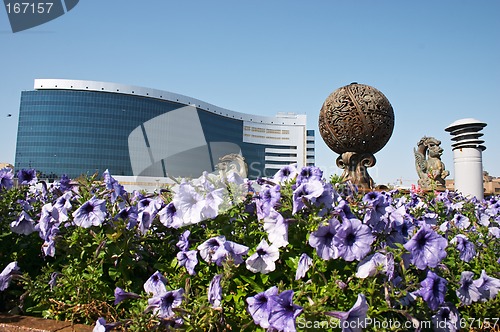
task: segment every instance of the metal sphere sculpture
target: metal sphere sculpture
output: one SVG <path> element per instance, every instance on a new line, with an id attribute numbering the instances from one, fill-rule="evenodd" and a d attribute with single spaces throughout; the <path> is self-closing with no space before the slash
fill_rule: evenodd
<path id="1" fill-rule="evenodd" d="M 319 128 L 321 136 L 329 148 L 340 155 L 336 162 L 339 167 L 344 170 L 342 177 L 344 181 L 348 180 L 357 185 L 359 189 L 373 189 L 374 183 L 367 171 L 367 167 L 375 166 L 376 160 L 374 154 L 382 149 L 390 139 L 393 131 L 395 119 L 393 109 L 389 101 L 379 90 L 364 84 L 353 83 L 336 90 L 327 97 L 320 111 L 319 120 Z"/>

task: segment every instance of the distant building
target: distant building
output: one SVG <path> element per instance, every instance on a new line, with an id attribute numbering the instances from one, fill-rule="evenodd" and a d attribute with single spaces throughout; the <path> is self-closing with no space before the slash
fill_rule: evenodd
<path id="1" fill-rule="evenodd" d="M 500 177 L 494 177 L 489 175 L 488 172 L 484 171 L 483 174 L 483 178 L 484 192 L 485 196 L 492 195 L 500 195 Z M 451 180 L 446 180 L 446 188 L 449 190 L 454 190 L 454 180 L 450 179 Z"/>
<path id="2" fill-rule="evenodd" d="M 13 170 L 14 166 L 12 164 L 8 163 L 0 163 L 0 169 L 7 168 L 12 168 Z"/>
<path id="3" fill-rule="evenodd" d="M 55 178 L 65 174 L 73 178 L 83 174 L 101 173 L 108 168 L 112 175 L 122 176 L 171 177 L 197 177 L 204 171 L 213 172 L 222 156 L 235 153 L 243 156 L 248 166 L 248 178 L 272 175 L 285 165 L 295 164 L 299 167 L 314 164 L 314 131 L 306 129 L 306 116 L 292 113 L 279 113 L 274 117 L 245 114 L 227 110 L 190 97 L 158 90 L 112 83 L 78 80 L 36 79 L 33 91 L 22 91 L 21 98 L 16 151 L 15 168 L 35 168 L 46 178 Z"/>

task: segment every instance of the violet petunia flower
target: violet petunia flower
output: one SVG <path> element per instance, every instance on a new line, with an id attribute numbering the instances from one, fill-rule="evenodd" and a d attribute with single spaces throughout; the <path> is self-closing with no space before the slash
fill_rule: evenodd
<path id="1" fill-rule="evenodd" d="M 435 311 L 444 301 L 445 295 L 447 291 L 447 280 L 439 276 L 435 273 L 429 270 L 427 273 L 427 277 L 421 282 L 421 288 L 415 293 L 420 296 L 421 296 L 428 305 L 431 310 Z"/>
<path id="2" fill-rule="evenodd" d="M 500 289 L 500 280 L 496 278 L 488 276 L 484 270 L 482 270 L 481 275 L 479 279 L 473 281 L 475 286 L 476 286 L 481 294 L 481 298 L 480 300 L 484 302 L 495 298 L 498 293 Z"/>
<path id="3" fill-rule="evenodd" d="M 298 186 L 293 192 L 293 205 L 292 214 L 295 214 L 306 207 L 306 202 L 310 202 L 310 203 L 314 204 L 316 199 L 321 196 L 324 190 L 322 182 L 318 180 L 313 181 L 305 182 Z"/>
<path id="4" fill-rule="evenodd" d="M 312 258 L 307 255 L 308 254 L 303 253 L 300 257 L 299 259 L 298 266 L 296 271 L 295 280 L 298 280 L 304 277 L 306 273 L 309 269 L 312 264 Z"/>
<path id="5" fill-rule="evenodd" d="M 13 170 L 14 169 L 5 167 L 5 168 L 0 169 L 0 191 L 2 188 L 9 189 L 13 187 L 13 181 L 14 173 L 13 175 Z"/>
<path id="6" fill-rule="evenodd" d="M 8 288 L 12 279 L 12 276 L 19 274 L 20 269 L 19 268 L 16 261 L 9 263 L 0 274 L 0 291 L 3 291 Z"/>
<path id="7" fill-rule="evenodd" d="M 248 305 L 247 309 L 253 319 L 255 324 L 259 325 L 263 328 L 269 328 L 269 317 L 271 309 L 269 306 L 269 301 L 270 297 L 278 294 L 278 289 L 275 285 L 264 292 L 259 293 L 252 297 L 247 297 L 246 301 Z"/>
<path id="8" fill-rule="evenodd" d="M 338 248 L 338 255 L 347 261 L 360 260 L 364 258 L 371 250 L 371 245 L 375 239 L 371 231 L 370 227 L 364 224 L 359 219 L 345 219 L 337 229 L 337 231 L 333 239 L 334 246 Z"/>
<path id="9" fill-rule="evenodd" d="M 118 198 L 119 197 L 123 197 L 126 193 L 126 192 L 123 186 L 115 179 L 110 174 L 108 169 L 106 169 L 103 174 L 104 184 L 106 185 L 106 189 L 110 190 L 111 192 L 111 202 L 114 203 Z"/>
<path id="10" fill-rule="evenodd" d="M 172 228 L 179 228 L 183 225 L 183 221 L 181 215 L 177 212 L 177 208 L 175 206 L 173 202 L 171 202 L 161 209 L 158 213 L 160 221 L 165 227 Z"/>
<path id="11" fill-rule="evenodd" d="M 27 212 L 23 210 L 15 221 L 11 222 L 10 227 L 12 232 L 19 234 L 28 235 L 34 232 L 35 232 L 35 225 L 34 221 L 31 217 Z"/>
<path id="12" fill-rule="evenodd" d="M 31 185 L 35 184 L 39 181 L 38 180 L 35 169 L 22 169 L 18 171 L 17 175 L 18 179 L 18 183 L 21 185 Z"/>
<path id="13" fill-rule="evenodd" d="M 203 196 L 189 183 L 184 182 L 179 185 L 178 192 L 174 196 L 172 202 L 176 209 L 176 215 L 182 219 L 182 226 L 187 225 L 194 224 L 198 223 L 204 219 L 202 214 L 204 207 L 205 209 L 206 202 Z"/>
<path id="14" fill-rule="evenodd" d="M 474 273 L 469 271 L 463 271 L 461 274 L 460 283 L 460 287 L 456 291 L 457 296 L 464 305 L 469 305 L 480 300 L 481 298 L 481 293 L 476 285 L 473 280 Z"/>
<path id="15" fill-rule="evenodd" d="M 466 229 L 470 226 L 471 222 L 470 222 L 469 218 L 461 214 L 457 213 L 452 220 L 456 227 L 462 230 Z"/>
<path id="16" fill-rule="evenodd" d="M 257 247 L 254 254 L 247 258 L 246 262 L 246 266 L 248 270 L 255 273 L 259 272 L 265 274 L 274 271 L 276 267 L 275 261 L 279 259 L 279 249 L 273 245 L 269 245 L 265 240 L 262 240 Z"/>
<path id="17" fill-rule="evenodd" d="M 92 331 L 95 332 L 106 332 L 110 330 L 109 326 L 108 326 L 106 321 L 103 317 L 99 317 L 101 318 L 98 318 Z"/>
<path id="18" fill-rule="evenodd" d="M 411 262 L 419 269 L 423 270 L 429 267 L 436 267 L 439 262 L 446 257 L 446 248 L 448 244 L 448 241 L 436 232 L 428 225 L 424 224 L 420 229 L 404 246 L 411 254 Z"/>
<path id="19" fill-rule="evenodd" d="M 450 243 L 455 244 L 458 251 L 459 251 L 459 258 L 465 262 L 469 262 L 475 257 L 476 253 L 476 251 L 474 243 L 470 241 L 469 240 L 466 236 L 462 234 L 457 234 L 450 242 Z"/>
<path id="20" fill-rule="evenodd" d="M 176 256 L 180 266 L 184 266 L 190 275 L 194 275 L 195 273 L 195 268 L 198 263 L 197 255 L 197 251 L 196 250 L 193 250 L 189 251 L 182 251 L 178 252 Z"/>
<path id="21" fill-rule="evenodd" d="M 273 211 L 275 206 L 279 201 L 281 196 L 280 189 L 279 185 L 272 186 L 268 184 L 264 184 L 261 188 L 260 192 L 255 198 L 258 219 L 261 220 L 269 216 L 272 209 Z"/>
<path id="22" fill-rule="evenodd" d="M 123 208 L 115 215 L 114 219 L 116 220 L 120 219 L 127 222 L 126 228 L 129 230 L 133 229 L 137 224 L 138 215 L 138 211 L 136 206 L 130 206 Z"/>
<path id="23" fill-rule="evenodd" d="M 214 276 L 209 285 L 208 292 L 208 300 L 210 304 L 211 304 L 213 308 L 217 308 L 220 307 L 221 302 L 222 298 L 222 289 L 221 284 L 222 274 L 217 274 L 219 275 Z"/>
<path id="24" fill-rule="evenodd" d="M 97 199 L 95 196 L 86 202 L 75 211 L 73 212 L 74 222 L 76 225 L 84 228 L 88 228 L 92 226 L 97 226 L 101 225 L 104 221 L 106 216 L 106 200 Z"/>
<path id="25" fill-rule="evenodd" d="M 167 283 L 167 279 L 158 271 L 157 271 L 143 284 L 144 290 L 148 293 L 152 293 L 154 297 L 162 294 L 166 292 L 166 289 L 165 284 Z"/>
<path id="26" fill-rule="evenodd" d="M 114 305 L 116 305 L 123 301 L 127 299 L 136 299 L 140 298 L 140 295 L 137 294 L 132 292 L 127 292 L 122 289 L 123 288 L 117 287 L 116 286 L 114 293 L 115 298 Z"/>
<path id="27" fill-rule="evenodd" d="M 176 244 L 177 247 L 182 251 L 187 251 L 189 248 L 189 239 L 188 239 L 191 232 L 188 230 L 187 230 L 183 232 L 179 238 L 179 240 Z"/>
<path id="28" fill-rule="evenodd" d="M 436 314 L 431 317 L 431 320 L 433 324 L 433 331 L 438 332 L 456 332 L 460 330 L 460 317 L 458 312 L 456 308 L 450 303 L 449 304 L 441 306 Z"/>
<path id="29" fill-rule="evenodd" d="M 333 245 L 333 239 L 337 231 L 337 228 L 340 224 L 338 220 L 334 218 L 329 220 L 328 225 L 319 226 L 318 229 L 310 235 L 309 240 L 309 245 L 316 249 L 318 256 L 325 260 L 335 259 L 339 257 L 338 249 Z"/>
<path id="30" fill-rule="evenodd" d="M 148 306 L 146 311 L 153 309 L 153 313 L 159 317 L 164 319 L 173 317 L 175 314 L 173 310 L 181 305 L 183 298 L 184 293 L 184 289 L 181 288 L 176 290 L 163 293 L 156 296 L 148 300 Z"/>
<path id="31" fill-rule="evenodd" d="M 233 260 L 234 264 L 238 265 L 243 263 L 242 255 L 246 255 L 249 248 L 231 241 L 226 240 L 225 236 L 218 236 L 207 240 L 200 245 L 197 248 L 200 253 L 200 257 L 208 263 L 212 263 L 215 262 L 218 266 L 222 266 L 222 263 L 229 257 Z"/>
<path id="32" fill-rule="evenodd" d="M 334 312 L 327 312 L 324 314 L 340 319 L 340 323 L 342 327 L 342 332 L 360 332 L 367 327 L 367 313 L 369 307 L 364 294 L 358 294 L 357 299 L 353 307 L 346 312 L 332 311 Z"/>
<path id="33" fill-rule="evenodd" d="M 72 207 L 71 202 L 71 198 L 74 196 L 70 190 L 59 197 L 53 205 L 54 208 L 56 208 L 59 214 L 59 221 L 64 222 L 68 220 L 69 219 L 68 214 Z"/>
<path id="34" fill-rule="evenodd" d="M 288 224 L 280 213 L 273 209 L 272 209 L 267 217 L 263 219 L 264 224 L 263 227 L 267 233 L 269 242 L 275 246 L 279 248 L 288 245 Z"/>
<path id="35" fill-rule="evenodd" d="M 302 307 L 293 303 L 292 299 L 294 294 L 293 290 L 286 290 L 277 295 L 273 295 L 269 297 L 269 306 L 270 310 L 269 319 L 269 323 L 270 327 L 279 330 L 277 331 L 295 332 L 296 330 L 295 323 L 296 319 L 303 311 Z"/>
<path id="36" fill-rule="evenodd" d="M 226 240 L 224 236 L 218 236 L 209 239 L 205 241 L 197 247 L 198 250 L 202 259 L 209 263 L 215 262 L 218 257 L 225 257 L 227 253 L 224 247 L 224 243 Z"/>
<path id="37" fill-rule="evenodd" d="M 323 172 L 319 167 L 313 166 L 304 166 L 300 171 L 297 177 L 296 183 L 295 186 L 297 187 L 301 185 L 303 183 L 314 181 L 321 181 L 323 176 Z"/>
<path id="38" fill-rule="evenodd" d="M 356 277 L 363 279 L 365 278 L 374 276 L 381 272 L 385 273 L 389 275 L 394 268 L 394 262 L 393 257 L 389 255 L 385 255 L 379 252 L 369 256 L 364 259 L 359 263 L 357 268 Z"/>
<path id="39" fill-rule="evenodd" d="M 56 287 L 57 283 L 57 278 L 59 277 L 60 273 L 58 272 L 52 272 L 50 278 L 49 282 L 48 283 L 51 290 L 51 291 Z"/>
<path id="40" fill-rule="evenodd" d="M 71 180 L 66 174 L 62 174 L 60 178 L 58 182 L 57 181 L 57 186 L 60 191 L 64 193 L 67 192 L 71 191 L 72 187 Z"/>
<path id="41" fill-rule="evenodd" d="M 274 175 L 273 179 L 280 183 L 284 183 L 291 180 L 295 179 L 298 174 L 298 173 L 297 169 L 295 165 L 288 165 L 283 167 Z"/>

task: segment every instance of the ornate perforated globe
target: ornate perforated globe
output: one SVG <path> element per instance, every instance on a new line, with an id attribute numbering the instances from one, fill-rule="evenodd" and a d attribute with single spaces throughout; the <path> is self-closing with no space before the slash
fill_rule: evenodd
<path id="1" fill-rule="evenodd" d="M 356 83 L 353 83 L 336 90 L 327 97 L 321 109 L 319 117 L 319 128 L 321 136 L 330 149 L 339 154 L 347 152 L 368 153 L 374 154 L 383 148 L 391 137 L 394 126 L 394 114 L 393 109 L 388 99 L 378 90 L 370 86 Z"/>

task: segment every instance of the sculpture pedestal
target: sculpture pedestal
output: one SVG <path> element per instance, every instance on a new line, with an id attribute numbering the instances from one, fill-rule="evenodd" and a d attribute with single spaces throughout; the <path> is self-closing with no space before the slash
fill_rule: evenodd
<path id="1" fill-rule="evenodd" d="M 368 191 L 372 189 L 375 183 L 368 173 L 367 168 L 372 167 L 377 163 L 373 153 L 344 152 L 337 158 L 336 163 L 338 167 L 344 170 L 341 177 L 343 181 L 349 181 L 356 185 L 360 191 Z"/>

